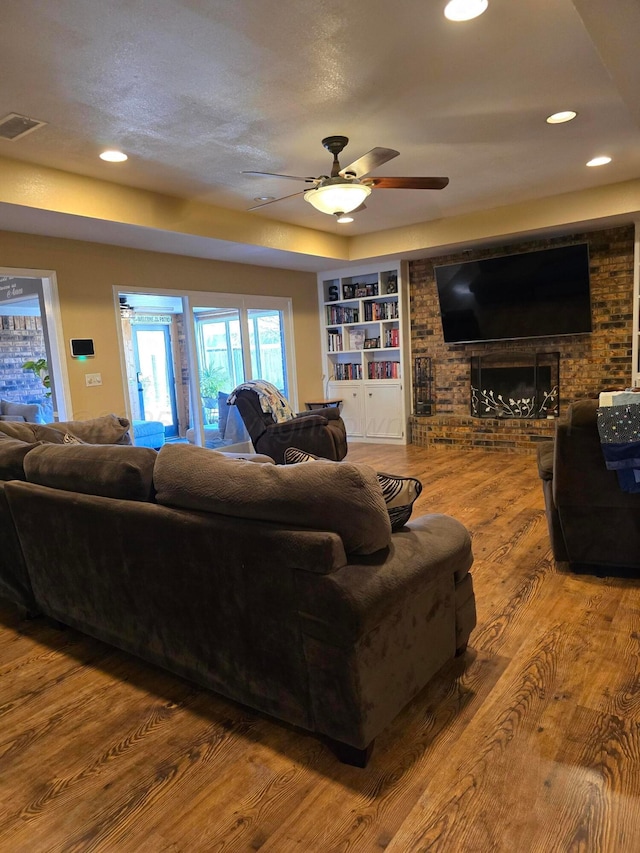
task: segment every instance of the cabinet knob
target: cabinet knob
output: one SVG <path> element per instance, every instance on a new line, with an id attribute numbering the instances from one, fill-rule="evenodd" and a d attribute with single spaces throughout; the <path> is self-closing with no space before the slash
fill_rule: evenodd
<path id="1" fill-rule="evenodd" d="M 369 392 L 369 396 L 371 397 L 373 396 L 372 392 Z"/>

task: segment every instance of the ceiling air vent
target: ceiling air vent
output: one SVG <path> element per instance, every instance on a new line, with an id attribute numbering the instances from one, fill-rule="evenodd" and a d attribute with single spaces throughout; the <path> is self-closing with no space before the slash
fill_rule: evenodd
<path id="1" fill-rule="evenodd" d="M 0 120 L 0 139 L 4 139 L 10 141 L 15 141 L 21 138 L 35 130 L 46 125 L 47 122 L 36 120 L 19 114 L 11 113 Z"/>

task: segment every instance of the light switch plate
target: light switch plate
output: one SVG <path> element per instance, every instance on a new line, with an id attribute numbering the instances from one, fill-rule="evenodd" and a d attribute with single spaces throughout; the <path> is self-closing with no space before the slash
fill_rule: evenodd
<path id="1" fill-rule="evenodd" d="M 86 386 L 90 386 L 89 387 L 102 385 L 102 380 L 101 373 L 86 373 L 85 376 Z"/>

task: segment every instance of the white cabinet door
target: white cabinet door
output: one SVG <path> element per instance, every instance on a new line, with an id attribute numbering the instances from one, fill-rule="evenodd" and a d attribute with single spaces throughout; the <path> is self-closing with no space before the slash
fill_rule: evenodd
<path id="1" fill-rule="evenodd" d="M 366 436 L 372 438 L 403 438 L 405 428 L 403 411 L 402 388 L 401 383 L 383 383 L 364 383 L 365 422 Z"/>
<path id="2" fill-rule="evenodd" d="M 328 393 L 330 398 L 338 398 L 342 400 L 341 415 L 344 422 L 348 436 L 355 436 L 362 437 L 364 433 L 363 400 L 362 399 L 363 394 L 362 385 L 359 383 L 350 383 L 342 381 L 335 383 L 328 383 Z"/>

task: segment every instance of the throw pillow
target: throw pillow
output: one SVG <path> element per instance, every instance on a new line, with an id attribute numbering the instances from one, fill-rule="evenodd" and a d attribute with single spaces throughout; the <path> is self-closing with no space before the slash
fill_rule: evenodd
<path id="1" fill-rule="evenodd" d="M 381 472 L 376 472 L 377 479 L 382 489 L 393 533 L 402 528 L 410 518 L 414 503 L 422 491 L 422 484 L 418 479 L 410 477 L 402 477 Z M 296 448 L 287 448 L 284 454 L 285 464 L 296 464 L 320 459 L 318 457 Z"/>
<path id="2" fill-rule="evenodd" d="M 65 433 L 63 437 L 63 444 L 87 444 L 84 442 L 80 439 L 70 433 Z"/>
<path id="3" fill-rule="evenodd" d="M 422 490 L 422 484 L 417 478 L 396 476 L 381 472 L 377 472 L 378 481 L 382 489 L 393 532 L 402 528 L 410 518 L 415 500 L 419 497 Z"/>

